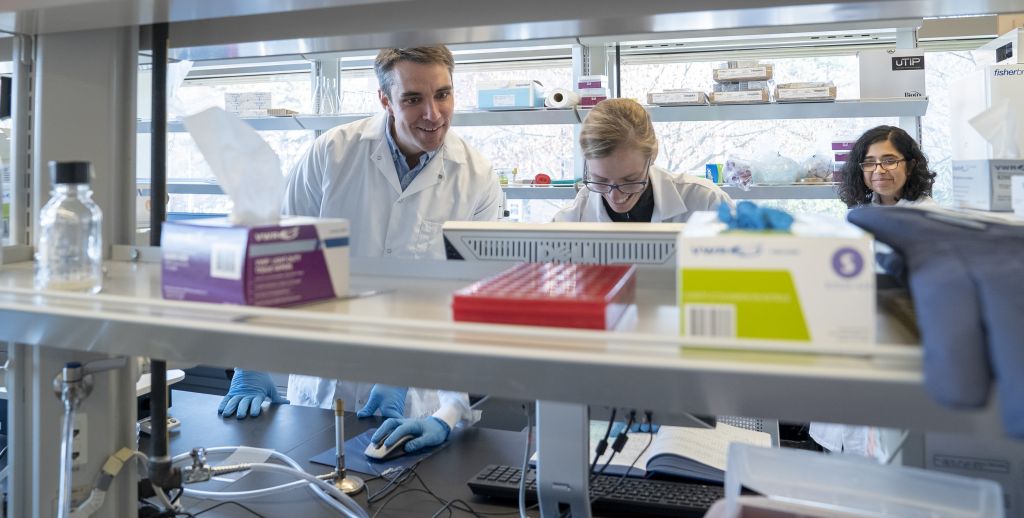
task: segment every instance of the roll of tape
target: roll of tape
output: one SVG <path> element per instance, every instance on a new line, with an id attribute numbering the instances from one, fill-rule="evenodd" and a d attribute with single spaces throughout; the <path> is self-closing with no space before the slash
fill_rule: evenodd
<path id="1" fill-rule="evenodd" d="M 558 109 L 571 108 L 579 104 L 580 100 L 580 96 L 575 92 L 571 90 L 561 88 L 557 88 L 549 91 L 545 99 L 545 106 Z"/>

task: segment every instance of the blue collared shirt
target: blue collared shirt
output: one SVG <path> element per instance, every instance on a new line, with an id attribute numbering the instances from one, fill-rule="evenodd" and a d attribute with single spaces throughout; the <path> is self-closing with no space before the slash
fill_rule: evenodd
<path id="1" fill-rule="evenodd" d="M 429 162 L 437 153 L 437 151 L 427 152 L 420 156 L 419 163 L 414 167 L 410 168 L 406 159 L 395 142 L 391 132 L 391 124 L 389 123 L 385 132 L 388 145 L 389 146 L 402 191 L 406 190 L 411 183 L 420 171 L 422 171 Z"/>

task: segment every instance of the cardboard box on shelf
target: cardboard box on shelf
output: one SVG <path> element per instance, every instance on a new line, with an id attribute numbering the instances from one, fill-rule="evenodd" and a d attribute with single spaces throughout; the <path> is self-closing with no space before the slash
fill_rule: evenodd
<path id="1" fill-rule="evenodd" d="M 827 347 L 872 344 L 875 340 L 875 276 L 871 235 L 840 219 L 814 215 L 798 215 L 790 233 L 776 232 L 729 231 L 717 218 L 717 212 L 698 212 L 691 217 L 677 244 L 678 294 L 681 322 L 680 329 L 683 336 L 739 340 L 777 340 Z"/>
<path id="2" fill-rule="evenodd" d="M 282 306 L 347 295 L 349 279 L 349 226 L 347 220 L 300 217 L 286 217 L 277 224 L 257 227 L 234 226 L 225 218 L 198 219 L 163 223 L 162 235 L 162 291 L 164 299 L 230 303 L 260 306 Z"/>
<path id="3" fill-rule="evenodd" d="M 743 104 L 766 103 L 770 102 L 770 95 L 769 90 L 765 89 L 753 90 L 733 92 L 712 92 L 709 97 L 711 104 Z"/>
<path id="4" fill-rule="evenodd" d="M 647 101 L 649 105 L 660 105 L 664 106 L 675 105 L 706 105 L 708 102 L 707 96 L 704 92 L 688 90 L 667 90 L 663 92 L 648 92 Z"/>
<path id="5" fill-rule="evenodd" d="M 250 92 L 248 93 L 225 93 L 225 111 L 232 113 L 241 117 L 257 117 L 266 115 L 272 104 L 272 92 Z"/>
<path id="6" fill-rule="evenodd" d="M 511 80 L 509 81 L 486 81 L 477 84 L 478 90 L 478 109 L 485 110 L 519 109 L 543 107 L 544 97 L 541 82 L 529 80 Z"/>
<path id="7" fill-rule="evenodd" d="M 858 52 L 860 73 L 860 97 L 864 99 L 885 98 L 922 98 L 926 96 L 925 85 L 925 57 L 923 49 L 890 49 L 886 50 L 866 50 Z"/>
<path id="8" fill-rule="evenodd" d="M 1014 177 L 1024 176 L 1024 160 L 954 160 L 952 166 L 954 202 L 958 207 L 988 211 L 1013 211 L 1011 197 L 1011 184 Z"/>
<path id="9" fill-rule="evenodd" d="M 714 81 L 719 82 L 753 81 L 766 81 L 772 79 L 773 75 L 773 66 L 768 64 L 753 67 L 735 68 L 717 68 L 713 70 L 713 77 Z"/>

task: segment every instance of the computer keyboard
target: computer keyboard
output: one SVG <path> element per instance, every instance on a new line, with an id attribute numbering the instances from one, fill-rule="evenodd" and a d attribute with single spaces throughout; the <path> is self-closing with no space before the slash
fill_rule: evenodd
<path id="1" fill-rule="evenodd" d="M 702 517 L 715 501 L 725 496 L 721 486 L 674 482 L 606 475 L 598 475 L 590 482 L 590 498 L 600 495 L 592 505 L 593 511 L 598 514 L 608 514 L 626 516 L 659 516 Z M 467 483 L 474 494 L 496 498 L 517 499 L 521 470 L 517 467 L 498 465 L 488 465 Z M 529 468 L 526 476 L 527 502 L 531 504 L 536 502 L 536 490 L 535 469 Z"/>

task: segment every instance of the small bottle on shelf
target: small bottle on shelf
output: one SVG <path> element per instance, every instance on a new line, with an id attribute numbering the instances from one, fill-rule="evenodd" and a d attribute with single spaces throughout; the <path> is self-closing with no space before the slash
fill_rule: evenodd
<path id="1" fill-rule="evenodd" d="M 97 293 L 102 288 L 102 212 L 92 199 L 89 184 L 91 165 L 87 162 L 62 162 L 50 161 L 51 177 L 54 187 L 51 199 L 43 207 L 40 214 L 40 232 L 35 263 L 35 288 L 48 289 Z"/>

